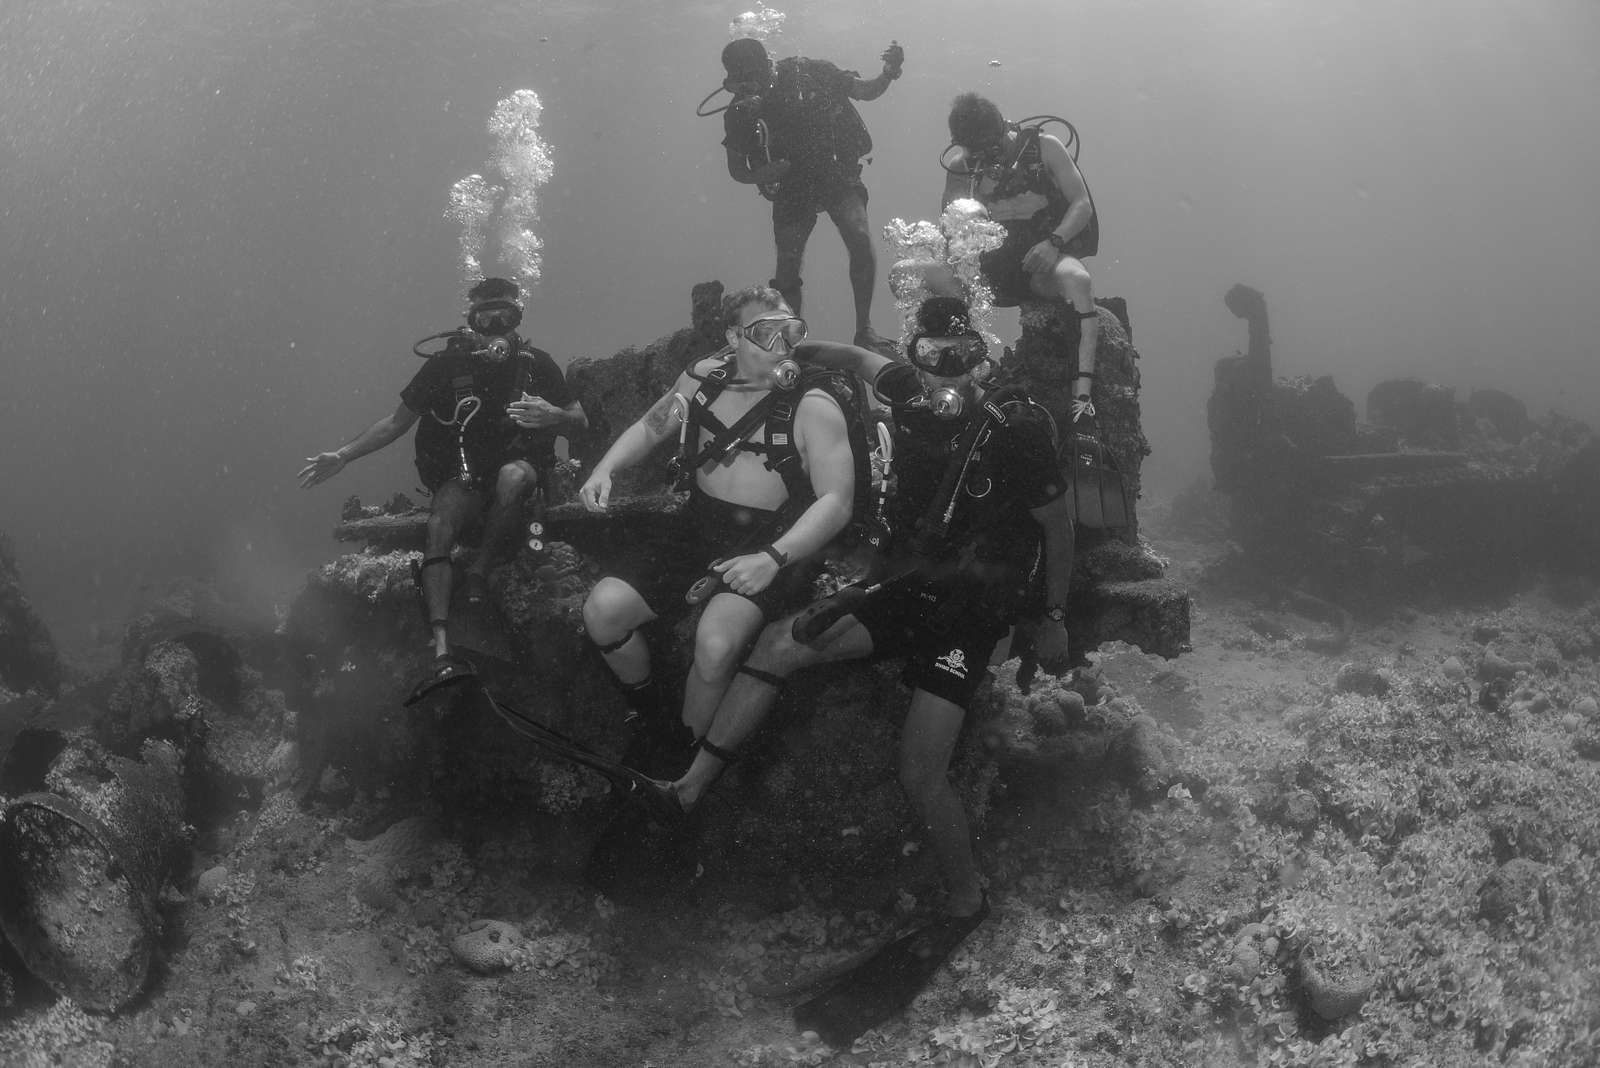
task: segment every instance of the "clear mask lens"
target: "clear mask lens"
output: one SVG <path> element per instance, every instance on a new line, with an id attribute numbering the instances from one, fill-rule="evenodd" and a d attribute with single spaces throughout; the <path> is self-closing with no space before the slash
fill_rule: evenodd
<path id="1" fill-rule="evenodd" d="M 470 310 L 467 317 L 468 325 L 476 332 L 486 334 L 505 334 L 515 329 L 522 320 L 522 310 L 512 302 L 493 302 L 477 306 Z"/>
<path id="2" fill-rule="evenodd" d="M 968 373 L 988 355 L 987 345 L 982 338 L 974 337 L 935 338 L 926 337 L 917 339 L 910 352 L 912 363 L 922 370 L 940 377 L 958 377 Z"/>
<path id="3" fill-rule="evenodd" d="M 792 348 L 804 340 L 807 335 L 807 328 L 804 320 L 797 317 L 787 317 L 756 320 L 743 328 L 743 335 L 755 345 L 765 351 L 772 352 L 778 340 L 782 340 L 788 348 Z"/>

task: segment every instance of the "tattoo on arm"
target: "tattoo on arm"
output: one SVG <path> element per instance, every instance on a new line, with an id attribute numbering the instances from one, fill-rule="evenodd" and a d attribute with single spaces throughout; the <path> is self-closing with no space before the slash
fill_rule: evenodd
<path id="1" fill-rule="evenodd" d="M 652 408 L 645 414 L 645 426 L 654 434 L 660 435 L 666 433 L 671 417 L 675 399 L 671 394 L 661 397 Z"/>

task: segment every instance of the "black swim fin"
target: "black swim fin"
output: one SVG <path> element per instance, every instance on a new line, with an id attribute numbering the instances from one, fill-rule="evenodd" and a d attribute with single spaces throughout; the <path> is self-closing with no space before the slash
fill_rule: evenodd
<path id="1" fill-rule="evenodd" d="M 411 707 L 438 690 L 467 682 L 478 683 L 476 668 L 472 662 L 454 653 L 447 653 L 436 658 L 429 670 L 413 688 L 403 702 L 405 707 Z"/>
<path id="2" fill-rule="evenodd" d="M 795 1023 L 803 1031 L 813 1031 L 834 1048 L 848 1049 L 860 1035 L 902 1011 L 924 987 L 947 958 L 990 913 L 986 896 L 979 910 L 971 916 L 941 918 L 892 941 L 821 994 L 795 1007 Z"/>

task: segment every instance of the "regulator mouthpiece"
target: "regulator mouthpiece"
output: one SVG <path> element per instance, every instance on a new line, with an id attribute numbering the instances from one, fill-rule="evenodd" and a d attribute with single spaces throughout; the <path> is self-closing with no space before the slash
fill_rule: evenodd
<path id="1" fill-rule="evenodd" d="M 960 391 L 947 387 L 936 390 L 927 396 L 928 409 L 937 417 L 947 419 L 956 419 L 961 417 L 965 408 L 965 400 Z"/>
<path id="2" fill-rule="evenodd" d="M 784 391 L 791 390 L 798 384 L 802 371 L 799 363 L 792 359 L 786 359 L 776 364 L 771 373 L 772 381 L 775 388 Z"/>

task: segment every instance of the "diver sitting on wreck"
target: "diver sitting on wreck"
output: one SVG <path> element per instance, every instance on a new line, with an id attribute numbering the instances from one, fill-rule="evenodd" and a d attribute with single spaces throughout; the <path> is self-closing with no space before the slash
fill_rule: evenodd
<path id="1" fill-rule="evenodd" d="M 462 535 L 482 523 L 482 549 L 466 571 L 465 592 L 469 605 L 486 599 L 488 569 L 506 549 L 521 521 L 521 506 L 554 464 L 554 437 L 587 427 L 587 416 L 552 357 L 517 335 L 522 319 L 521 291 L 515 281 L 487 277 L 469 290 L 466 326 L 421 340 L 413 350 L 427 360 L 407 385 L 395 410 L 337 449 L 310 457 L 299 473 L 301 487 L 310 488 L 335 476 L 351 461 L 386 447 L 416 424 L 415 465 L 432 504 L 419 576 L 435 653 L 446 669 L 451 658 L 447 632 L 452 589 L 451 551 Z M 430 351 L 422 346 L 442 341 L 444 348 Z"/>
<path id="2" fill-rule="evenodd" d="M 844 529 L 851 516 L 856 471 L 845 416 L 826 375 L 802 374 L 790 353 L 805 336 L 805 326 L 775 289 L 754 285 L 729 295 L 722 304 L 727 348 L 692 365 L 644 415 L 617 438 L 580 490 L 581 502 L 591 511 L 607 511 L 614 473 L 636 464 L 668 440 L 681 443 L 677 471 L 690 495 L 683 513 L 682 551 L 671 559 L 636 558 L 599 581 L 583 606 L 584 626 L 622 688 L 634 733 L 626 759 L 676 775 L 690 757 L 689 741 L 703 736 L 722 695 L 754 635 L 769 620 L 804 603 L 810 594 L 811 558 Z M 696 630 L 692 667 L 684 689 L 681 723 L 672 719 L 641 628 L 684 599 L 704 605 Z M 785 431 L 773 429 L 779 416 L 788 418 Z"/>
<path id="3" fill-rule="evenodd" d="M 1092 413 L 1091 399 L 1098 339 L 1098 314 L 1093 298 L 1091 277 L 1082 261 L 1099 250 L 1099 219 L 1095 204 L 1075 159 L 1076 130 L 1062 118 L 1038 115 L 1018 123 L 1007 123 L 997 104 L 970 91 L 955 98 L 947 119 L 952 141 L 940 161 L 946 173 L 942 209 L 961 198 L 975 198 L 1006 231 L 1004 245 L 981 256 L 982 275 L 992 289 L 996 306 L 1014 306 L 1031 297 L 1057 298 L 1072 306 L 1081 325 L 1072 389 L 1074 422 L 1084 412 Z M 1064 126 L 1070 136 L 1067 144 L 1042 129 L 1051 122 Z"/>
<path id="4" fill-rule="evenodd" d="M 796 350 L 801 360 L 854 370 L 894 410 L 894 462 L 898 487 L 890 511 L 890 539 L 880 581 L 858 584 L 766 628 L 725 694 L 689 771 L 673 784 L 656 783 L 656 807 L 688 811 L 766 717 L 788 676 L 811 665 L 855 659 L 906 658 L 905 680 L 914 688 L 900 750 L 900 780 L 928 830 L 948 884 L 948 931 L 957 941 L 981 921 L 987 907 L 962 806 L 947 778 L 947 769 L 967 708 L 1008 628 L 1043 600 L 1046 620 L 1036 639 L 1039 658 L 1048 668 L 1064 668 L 1068 652 L 1064 619 L 1070 574 L 1072 501 L 1057 468 L 1050 419 L 1018 388 L 986 389 L 987 347 L 962 300 L 943 296 L 926 299 L 917 311 L 917 330 L 907 346 L 909 365 L 857 347 L 809 343 Z"/>

